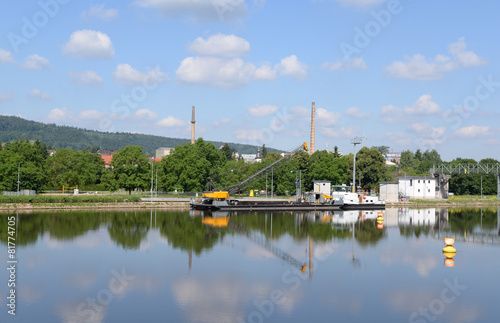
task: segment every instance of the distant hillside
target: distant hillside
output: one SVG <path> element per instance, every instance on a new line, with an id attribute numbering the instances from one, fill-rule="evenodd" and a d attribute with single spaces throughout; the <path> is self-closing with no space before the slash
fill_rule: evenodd
<path id="1" fill-rule="evenodd" d="M 34 140 L 38 139 L 53 149 L 68 148 L 79 150 L 94 148 L 117 150 L 128 145 L 138 145 L 143 147 L 145 153 L 154 156 L 156 149 L 160 147 L 174 147 L 191 141 L 188 139 L 183 139 L 141 134 L 121 133 L 117 132 L 113 133 L 103 132 L 67 126 L 58 126 L 54 124 L 46 124 L 28 120 L 13 116 L 0 116 L 0 141 L 4 143 L 19 139 L 27 139 Z M 234 143 L 228 143 L 231 148 L 243 154 L 253 154 L 257 152 L 258 146 Z M 222 146 L 225 142 L 220 142 L 212 141 L 216 147 Z M 278 150 L 266 147 L 269 152 L 277 152 Z"/>

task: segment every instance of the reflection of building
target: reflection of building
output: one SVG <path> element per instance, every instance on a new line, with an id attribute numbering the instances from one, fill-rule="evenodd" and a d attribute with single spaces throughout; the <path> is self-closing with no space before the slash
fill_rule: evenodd
<path id="1" fill-rule="evenodd" d="M 399 210 L 398 215 L 398 219 L 399 225 L 420 226 L 434 226 L 436 223 L 436 208 L 420 209 L 415 209 L 403 208 Z"/>

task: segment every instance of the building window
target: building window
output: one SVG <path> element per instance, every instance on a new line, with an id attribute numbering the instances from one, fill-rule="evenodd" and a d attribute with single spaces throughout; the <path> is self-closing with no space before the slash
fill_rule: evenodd
<path id="1" fill-rule="evenodd" d="M 418 189 L 419 194 L 420 193 L 420 189 Z"/>
<path id="2" fill-rule="evenodd" d="M 428 181 L 429 185 L 431 181 L 429 179 Z"/>
<path id="3" fill-rule="evenodd" d="M 418 183 L 420 183 L 420 180 L 418 180 Z"/>
<path id="4" fill-rule="evenodd" d="M 430 189 L 428 189 L 429 194 L 430 193 Z"/>
<path id="5" fill-rule="evenodd" d="M 412 179 L 410 179 L 410 186 L 412 186 Z"/>

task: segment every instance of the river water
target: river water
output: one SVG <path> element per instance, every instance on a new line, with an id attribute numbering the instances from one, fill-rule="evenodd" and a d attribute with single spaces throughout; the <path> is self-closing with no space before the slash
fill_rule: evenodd
<path id="1" fill-rule="evenodd" d="M 500 308 L 497 304 L 500 266 L 500 211 L 496 209 L 391 209 L 380 211 L 256 213 L 218 213 L 204 214 L 198 211 L 100 211 L 38 212 L 27 214 L 0 214 L 0 263 L 5 269 L 0 272 L 0 322 L 9 322 L 320 322 L 498 322 Z M 443 255 L 444 237 L 455 237 L 456 254 Z M 15 283 L 14 289 L 8 286 L 10 280 Z"/>

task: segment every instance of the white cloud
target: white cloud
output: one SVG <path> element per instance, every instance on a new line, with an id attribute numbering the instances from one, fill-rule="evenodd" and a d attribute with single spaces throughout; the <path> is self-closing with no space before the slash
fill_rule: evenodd
<path id="1" fill-rule="evenodd" d="M 158 118 L 158 114 L 150 110 L 146 109 L 139 109 L 134 113 L 134 117 L 136 118 L 143 119 L 153 120 Z"/>
<path id="2" fill-rule="evenodd" d="M 255 129 L 239 129 L 235 131 L 236 137 L 237 140 L 250 141 L 258 141 L 262 140 L 265 136 L 265 135 L 261 130 Z"/>
<path id="3" fill-rule="evenodd" d="M 440 138 L 444 135 L 446 131 L 446 127 L 432 127 L 428 122 L 422 121 L 424 122 L 416 122 L 412 123 L 407 126 L 409 130 L 411 130 L 421 135 L 422 137 L 427 138 Z"/>
<path id="4" fill-rule="evenodd" d="M 103 80 L 95 71 L 74 72 L 70 71 L 69 74 L 70 80 L 72 83 L 76 83 L 90 85 L 94 86 L 102 84 Z"/>
<path id="5" fill-rule="evenodd" d="M 345 115 L 356 118 L 367 118 L 371 117 L 371 113 L 370 112 L 362 111 L 359 108 L 355 107 L 349 107 L 344 113 Z"/>
<path id="6" fill-rule="evenodd" d="M 229 118 L 224 118 L 218 121 L 214 121 L 213 124 L 213 126 L 217 128 L 228 124 L 231 123 L 231 118 L 227 117 Z"/>
<path id="7" fill-rule="evenodd" d="M 42 91 L 39 89 L 33 89 L 29 92 L 28 96 L 32 98 L 36 98 L 44 100 L 48 100 L 52 98 L 49 93 L 40 92 Z"/>
<path id="8" fill-rule="evenodd" d="M 244 0 L 206 0 L 202 1 L 198 0 L 138 0 L 135 2 L 138 6 L 159 9 L 166 17 L 186 17 L 191 21 L 197 22 L 202 21 L 211 21 L 218 20 L 222 21 L 229 20 L 245 16 L 248 10 Z"/>
<path id="9" fill-rule="evenodd" d="M 317 108 L 316 110 L 317 116 L 316 120 L 318 120 L 320 124 L 327 125 L 334 125 L 341 117 L 342 116 L 338 113 L 332 112 L 327 110 L 323 108 Z"/>
<path id="10" fill-rule="evenodd" d="M 162 127 L 169 127 L 167 128 L 174 127 L 182 127 L 186 125 L 187 124 L 185 121 L 178 119 L 175 118 L 171 116 L 168 117 L 163 119 L 159 121 L 158 121 L 157 125 L 161 126 Z"/>
<path id="11" fill-rule="evenodd" d="M 487 126 L 471 125 L 473 126 L 464 127 L 457 130 L 456 130 L 454 134 L 459 137 L 468 138 L 473 138 L 487 136 L 491 135 L 491 128 Z"/>
<path id="12" fill-rule="evenodd" d="M 255 70 L 254 76 L 256 80 L 272 80 L 276 79 L 276 68 L 272 68 L 270 65 L 266 64 L 263 65 Z"/>
<path id="13" fill-rule="evenodd" d="M 74 120 L 74 114 L 65 107 L 61 108 L 63 109 L 56 108 L 52 109 L 47 116 L 46 119 L 50 122 L 69 121 Z"/>
<path id="14" fill-rule="evenodd" d="M 68 42 L 62 46 L 63 54 L 70 55 L 76 57 L 87 59 L 99 58 L 108 59 L 112 58 L 114 56 L 115 52 L 113 45 L 108 35 L 105 34 L 98 31 L 90 30 L 79 30 L 72 33 Z"/>
<path id="15" fill-rule="evenodd" d="M 276 112 L 280 109 L 280 107 L 272 105 L 257 105 L 253 106 L 247 108 L 248 112 L 251 116 L 257 117 L 261 117 L 266 116 L 272 114 Z"/>
<path id="16" fill-rule="evenodd" d="M 13 95 L 11 93 L 1 92 L 0 93 L 0 101 L 7 101 L 12 99 Z"/>
<path id="17" fill-rule="evenodd" d="M 432 101 L 432 96 L 429 94 L 425 94 L 420 97 L 411 107 L 405 107 L 405 112 L 409 114 L 437 114 L 441 112 L 441 107 L 436 103 Z"/>
<path id="18" fill-rule="evenodd" d="M 345 127 L 338 128 L 322 127 L 320 131 L 322 135 L 329 137 L 338 138 L 352 138 L 358 135 L 360 130 L 356 127 L 349 127 L 343 126 Z"/>
<path id="19" fill-rule="evenodd" d="M 388 106 L 383 106 L 380 111 L 380 115 L 384 117 L 384 122 L 388 124 L 392 124 L 396 123 L 400 121 L 402 116 L 403 116 L 403 112 L 402 109 L 393 105 L 386 105 Z"/>
<path id="20" fill-rule="evenodd" d="M 294 115 L 302 117 L 306 116 L 311 113 L 308 109 L 302 106 L 296 106 L 291 109 L 291 113 Z"/>
<path id="21" fill-rule="evenodd" d="M 100 4 L 102 5 L 91 5 L 90 9 L 83 12 L 80 16 L 82 19 L 86 19 L 92 17 L 96 17 L 105 21 L 109 21 L 114 18 L 118 17 L 118 10 L 116 9 L 104 9 L 105 4 Z"/>
<path id="22" fill-rule="evenodd" d="M 14 60 L 10 51 L 5 50 L 0 48 L 0 63 L 13 63 L 14 61 Z"/>
<path id="23" fill-rule="evenodd" d="M 244 62 L 241 58 L 225 59 L 210 57 L 188 57 L 183 60 L 176 72 L 177 79 L 181 82 L 214 86 L 225 88 L 233 88 L 245 85 L 255 76 L 256 68 L 253 64 Z"/>
<path id="24" fill-rule="evenodd" d="M 447 50 L 451 53 L 451 57 L 441 55 L 437 55 L 433 61 L 428 61 L 422 54 L 416 54 L 412 56 L 405 56 L 404 61 L 397 61 L 384 68 L 387 76 L 397 78 L 404 78 L 416 80 L 435 80 L 444 78 L 444 73 L 456 70 L 462 67 L 469 67 L 485 65 L 487 61 L 471 51 L 466 51 L 466 45 L 463 37 L 456 42 L 449 45 Z"/>
<path id="25" fill-rule="evenodd" d="M 307 76 L 307 65 L 299 61 L 296 55 L 290 55 L 290 56 L 283 58 L 279 64 L 278 63 L 276 67 L 280 74 L 283 75 L 290 76 L 296 79 L 300 80 L 304 80 Z"/>
<path id="26" fill-rule="evenodd" d="M 49 61 L 45 58 L 37 54 L 35 54 L 28 57 L 27 58 L 24 63 L 21 64 L 21 67 L 27 69 L 33 69 L 40 70 L 46 67 L 50 66 Z"/>
<path id="27" fill-rule="evenodd" d="M 128 64 L 119 64 L 113 73 L 114 78 L 117 83 L 126 84 L 141 84 L 145 82 L 150 78 L 154 79 L 157 82 L 163 82 L 168 80 L 170 78 L 166 77 L 158 66 L 149 71 L 144 73 L 138 71 L 134 69 Z"/>
<path id="28" fill-rule="evenodd" d="M 322 67 L 325 69 L 332 71 L 340 70 L 361 69 L 367 69 L 366 63 L 362 57 L 360 58 L 354 58 L 344 57 L 342 61 L 332 62 L 327 62 L 323 63 Z"/>
<path id="29" fill-rule="evenodd" d="M 187 48 L 198 55 L 202 56 L 233 57 L 239 57 L 247 55 L 250 50 L 250 46 L 249 42 L 242 38 L 232 35 L 223 35 L 225 34 L 219 34 L 211 36 L 206 40 L 200 37 L 199 37 Z"/>
<path id="30" fill-rule="evenodd" d="M 86 110 L 78 113 L 78 119 L 91 120 L 97 120 L 104 119 L 106 116 L 106 114 L 102 112 L 95 110 Z"/>
<path id="31" fill-rule="evenodd" d="M 361 8 L 377 5 L 385 2 L 388 0 L 336 0 L 340 3 L 344 5 L 356 6 L 357 7 L 363 7 Z"/>
<path id="32" fill-rule="evenodd" d="M 449 44 L 448 49 L 452 56 L 459 66 L 468 67 L 480 66 L 486 64 L 487 62 L 486 60 L 480 57 L 472 51 L 466 51 L 466 44 L 463 36 L 455 43 Z"/>

